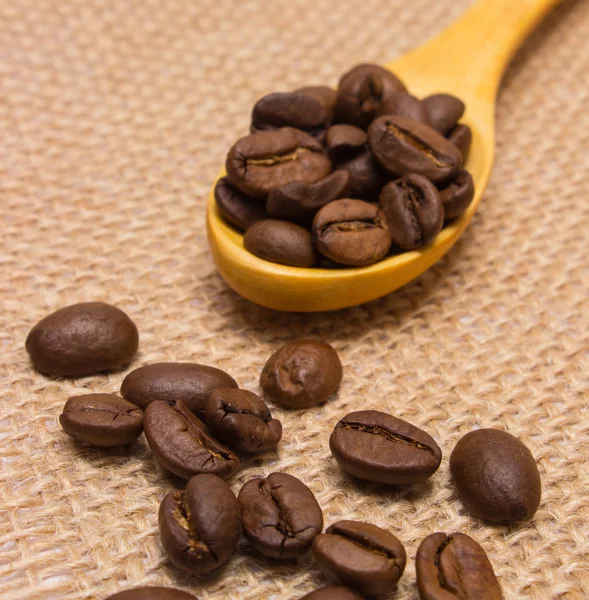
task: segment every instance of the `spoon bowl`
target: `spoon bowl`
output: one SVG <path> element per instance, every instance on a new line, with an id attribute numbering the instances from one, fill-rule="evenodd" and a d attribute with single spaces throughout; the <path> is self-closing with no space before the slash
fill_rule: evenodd
<path id="1" fill-rule="evenodd" d="M 423 249 L 391 256 L 369 266 L 358 268 L 299 268 L 281 265 L 263 260 L 248 252 L 243 245 L 243 235 L 223 220 L 216 208 L 213 185 L 207 208 L 207 228 L 209 243 L 217 269 L 228 285 L 245 298 L 265 307 L 285 311 L 308 312 L 333 310 L 361 304 L 392 292 L 418 276 L 440 259 L 456 242 L 472 219 L 480 203 L 491 172 L 494 156 L 495 101 L 502 74 L 512 55 L 535 26 L 559 0 L 478 0 L 458 21 L 430 42 L 387 65 L 408 87 L 411 93 L 420 97 L 439 92 L 450 93 L 462 99 L 467 108 L 462 121 L 471 127 L 473 136 L 471 150 L 465 167 L 473 175 L 476 195 L 464 214 L 441 231 L 432 243 Z"/>

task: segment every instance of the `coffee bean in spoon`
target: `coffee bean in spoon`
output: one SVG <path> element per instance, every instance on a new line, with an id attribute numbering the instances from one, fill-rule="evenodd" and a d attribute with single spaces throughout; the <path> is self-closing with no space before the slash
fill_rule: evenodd
<path id="1" fill-rule="evenodd" d="M 304 596 L 299 600 L 363 600 L 363 597 L 351 588 L 345 586 L 333 585 L 317 589 Z"/>
<path id="2" fill-rule="evenodd" d="M 340 124 L 332 125 L 327 131 L 326 140 L 326 146 L 331 157 L 335 160 L 343 160 L 354 156 L 364 150 L 367 142 L 367 135 L 364 130 L 352 125 Z"/>
<path id="3" fill-rule="evenodd" d="M 464 113 L 465 107 L 464 103 L 458 98 L 449 94 L 440 93 L 428 96 L 421 101 L 427 113 L 431 126 L 442 135 L 446 136 L 453 130 Z"/>
<path id="4" fill-rule="evenodd" d="M 465 163 L 468 157 L 472 141 L 472 130 L 468 125 L 462 124 L 458 124 L 448 136 L 448 140 L 458 148 L 462 154 L 464 163 Z"/>
<path id="5" fill-rule="evenodd" d="M 369 149 L 365 148 L 358 153 L 350 158 L 338 159 L 334 167 L 335 171 L 346 171 L 349 175 L 349 180 L 348 197 L 358 199 L 369 201 L 376 201 L 381 190 L 390 177 L 382 167 L 378 163 Z"/>
<path id="6" fill-rule="evenodd" d="M 335 106 L 337 98 L 337 91 L 327 86 L 318 85 L 320 86 L 306 86 L 295 90 L 295 92 L 309 96 L 318 100 L 322 103 L 326 112 L 329 124 L 333 121 L 335 113 Z"/>
<path id="7" fill-rule="evenodd" d="M 454 219 L 462 215 L 473 200 L 475 191 L 473 179 L 469 172 L 463 169 L 457 173 L 457 175 L 440 190 L 440 198 L 443 206 L 444 218 L 447 221 Z"/>
<path id="8" fill-rule="evenodd" d="M 392 94 L 385 99 L 378 108 L 376 116 L 391 115 L 397 116 L 409 119 L 423 124 L 430 125 L 430 122 L 427 110 L 421 101 L 411 94 L 403 92 L 398 92 Z"/>
<path id="9" fill-rule="evenodd" d="M 217 183 L 215 187 L 214 194 L 217 208 L 222 217 L 231 224 L 242 230 L 245 230 L 255 223 L 268 217 L 263 200 L 245 195 L 234 186 L 232 185 L 227 177 L 222 177 Z"/>
<path id="10" fill-rule="evenodd" d="M 104 600 L 198 600 L 195 596 L 186 592 L 172 588 L 153 586 L 143 586 L 125 590 L 110 596 Z"/>

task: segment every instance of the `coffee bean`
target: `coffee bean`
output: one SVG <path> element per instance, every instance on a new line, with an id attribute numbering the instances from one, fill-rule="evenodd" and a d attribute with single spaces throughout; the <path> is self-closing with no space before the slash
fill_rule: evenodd
<path id="1" fill-rule="evenodd" d="M 267 261 L 300 268 L 311 267 L 319 260 L 314 249 L 311 233 L 302 227 L 288 221 L 273 219 L 269 219 L 256 223 L 246 231 L 243 242 L 246 249 L 251 253 Z"/>
<path id="2" fill-rule="evenodd" d="M 368 139 L 370 147 L 377 160 L 392 174 L 399 176 L 411 173 L 416 173 L 426 177 L 436 184 L 450 179 L 462 165 L 462 156 L 457 147 L 431 128 L 423 124 L 399 117 L 391 116 L 383 116 L 374 120 L 368 131 Z"/>
<path id="3" fill-rule="evenodd" d="M 401 542 L 389 532 L 372 524 L 352 521 L 339 521 L 328 528 L 325 534 L 318 535 L 314 540 L 312 548 L 313 554 L 320 568 L 326 576 L 340 583 L 351 587 L 366 595 L 388 594 L 394 591 L 406 565 L 406 552 Z"/>
<path id="4" fill-rule="evenodd" d="M 65 377 L 77 377 L 120 368 L 131 362 L 137 350 L 139 338 L 136 326 L 124 312 L 114 306 L 99 302 L 91 302 L 71 305 L 58 310 L 45 317 L 33 327 L 26 339 L 26 349 L 30 356 L 35 369 L 44 374 Z"/>
<path id="5" fill-rule="evenodd" d="M 385 256 L 391 247 L 391 234 L 385 217 L 378 207 L 360 200 L 343 199 L 332 202 L 321 209 L 316 215 L 313 221 L 313 237 L 317 250 L 324 256 L 338 263 L 356 266 L 364 266 L 376 262 Z"/>
<path id="6" fill-rule="evenodd" d="M 343 470 L 360 479 L 394 485 L 410 485 L 425 481 L 438 469 L 442 456 L 440 448 L 431 436 L 414 425 L 383 412 L 372 410 L 351 412 L 337 423 L 329 441 L 331 452 Z"/>
<path id="7" fill-rule="evenodd" d="M 468 125 L 462 124 L 458 124 L 448 136 L 448 140 L 458 148 L 463 157 L 463 163 L 466 163 L 472 142 L 472 130 Z"/>
<path id="8" fill-rule="evenodd" d="M 310 548 L 315 536 L 321 532 L 323 525 L 322 512 L 311 490 L 297 478 L 284 473 L 272 473 L 266 479 L 258 478 L 248 481 L 241 489 L 238 498 L 242 513 L 244 535 L 252 546 L 261 553 L 268 557 L 284 559 L 292 558 L 302 555 Z"/>
<path id="9" fill-rule="evenodd" d="M 320 101 L 323 105 L 327 115 L 328 123 L 333 121 L 335 113 L 335 106 L 337 98 L 337 91 L 327 86 L 306 86 L 295 90 L 295 92 L 307 95 Z"/>
<path id="10" fill-rule="evenodd" d="M 512 522 L 528 520 L 533 517 L 540 503 L 541 495 L 541 481 L 534 457 L 525 445 L 515 437 L 504 431 L 496 429 L 480 429 L 464 435 L 456 445 L 450 456 L 450 468 L 454 485 L 459 497 L 466 508 L 473 516 L 493 522 Z"/>
<path id="11" fill-rule="evenodd" d="M 341 124 L 331 126 L 327 131 L 326 140 L 326 146 L 331 156 L 336 160 L 345 160 L 357 155 L 365 149 L 367 141 L 367 133 L 362 129 L 351 125 Z"/>
<path id="12" fill-rule="evenodd" d="M 431 126 L 437 131 L 444 136 L 450 133 L 456 126 L 458 122 L 463 115 L 465 110 L 465 105 L 460 99 L 448 94 L 434 94 L 423 99 L 422 103 L 427 112 Z"/>
<path id="13" fill-rule="evenodd" d="M 292 182 L 272 191 L 269 196 L 266 207 L 268 214 L 275 218 L 284 219 L 304 225 L 310 225 L 315 214 L 324 205 L 338 198 L 345 196 L 348 190 L 350 177 L 346 171 L 336 171 L 325 178 L 313 184 L 307 184 L 301 181 Z"/>
<path id="14" fill-rule="evenodd" d="M 388 183 L 383 189 L 379 197 L 379 206 L 386 218 L 392 237 L 393 244 L 400 248 L 407 250 L 424 247 L 434 239 L 442 228 L 444 217 L 444 210 L 438 190 L 427 178 L 416 174 L 409 174 L 396 181 Z"/>
<path id="15" fill-rule="evenodd" d="M 148 365 L 136 369 L 127 375 L 122 383 L 120 392 L 125 399 L 144 409 L 152 402 L 156 400 L 167 402 L 182 401 L 196 415 L 201 419 L 205 419 L 205 408 L 207 399 L 211 392 L 217 388 L 238 388 L 237 384 L 233 378 L 223 371 L 214 367 L 192 363 L 161 362 Z"/>
<path id="16" fill-rule="evenodd" d="M 260 385 L 270 399 L 285 408 L 307 408 L 324 402 L 337 391 L 343 375 L 342 365 L 336 351 L 330 345 L 313 340 L 303 340 L 288 343 L 275 352 L 266 363 L 260 376 Z"/>
<path id="17" fill-rule="evenodd" d="M 71 437 L 85 443 L 101 447 L 111 447 L 130 444 L 142 433 L 143 425 L 143 411 L 136 406 L 115 395 L 98 393 L 79 396 L 70 398 L 65 404 L 63 412 L 59 418 L 60 423 L 65 432 Z"/>
<path id="18" fill-rule="evenodd" d="M 344 586 L 328 586 L 323 588 L 317 589 L 301 598 L 300 600 L 363 600 L 363 597 L 352 589 Z"/>
<path id="19" fill-rule="evenodd" d="M 391 94 L 397 92 L 405 92 L 406 88 L 396 76 L 386 69 L 378 65 L 372 64 L 360 64 L 343 75 L 340 80 L 338 89 L 336 105 L 336 119 L 340 122 L 350 124 L 365 129 L 370 125 L 383 101 Z"/>
<path id="20" fill-rule="evenodd" d="M 157 400 L 147 406 L 144 416 L 144 431 L 150 447 L 159 462 L 165 469 L 182 478 L 188 479 L 195 475 L 206 473 L 227 477 L 240 465 L 240 460 L 234 453 L 211 437 L 204 424 L 189 410 L 188 406 L 181 401 L 174 403 Z"/>
<path id="21" fill-rule="evenodd" d="M 376 201 L 381 190 L 389 177 L 384 170 L 377 162 L 369 150 L 365 149 L 355 156 L 345 160 L 339 160 L 335 166 L 335 171 L 346 171 L 350 176 L 348 193 L 349 197 L 369 201 Z"/>
<path id="22" fill-rule="evenodd" d="M 280 421 L 273 418 L 266 404 L 254 393 L 244 390 L 228 388 L 214 390 L 209 397 L 206 408 L 206 417 L 207 423 L 213 435 L 222 442 L 236 451 L 247 452 L 258 452 L 272 449 L 276 447 L 282 435 L 282 427 Z"/>
<path id="23" fill-rule="evenodd" d="M 266 199 L 271 191 L 291 182 L 300 180 L 310 184 L 325 178 L 331 171 L 331 164 L 318 141 L 306 133 L 293 128 L 286 127 L 281 129 L 260 132 L 241 138 L 229 151 L 226 162 L 227 174 L 231 182 L 247 195 Z"/>
<path id="24" fill-rule="evenodd" d="M 327 127 L 328 116 L 322 101 L 309 95 L 293 92 L 288 93 L 272 93 L 263 97 L 255 104 L 252 115 L 252 132 L 278 129 L 284 127 L 291 127 L 302 130 L 314 136 Z"/>
<path id="25" fill-rule="evenodd" d="M 469 172 L 465 170 L 461 170 L 457 174 L 440 192 L 440 196 L 443 207 L 444 217 L 446 221 L 454 219 L 462 215 L 470 204 L 474 196 L 474 183 L 472 177 Z"/>
<path id="26" fill-rule="evenodd" d="M 184 491 L 172 491 L 164 497 L 159 510 L 159 528 L 162 545 L 170 560 L 178 567 L 195 574 L 205 574 L 213 572 L 228 562 L 235 552 L 241 531 L 240 506 L 235 496 L 227 484 L 217 476 L 209 474 L 203 474 L 191 478 Z"/>
<path id="27" fill-rule="evenodd" d="M 416 559 L 417 584 L 421 600 L 499 600 L 503 598 L 500 586 L 485 552 L 477 542 L 468 536 L 460 533 L 447 535 L 443 533 L 434 533 L 425 538 L 418 548 Z"/>
<path id="28" fill-rule="evenodd" d="M 227 177 L 223 177 L 216 183 L 214 194 L 218 211 L 225 220 L 242 230 L 246 230 L 250 226 L 259 221 L 268 218 L 263 201 L 257 198 L 253 198 L 246 195 L 241 192 L 232 185 Z"/>
<path id="29" fill-rule="evenodd" d="M 172 588 L 159 587 L 155 586 L 149 586 L 145 587 L 139 587 L 122 591 L 110 596 L 105 600 L 197 600 L 195 596 L 186 592 Z"/>
<path id="30" fill-rule="evenodd" d="M 405 118 L 431 126 L 427 110 L 420 100 L 411 94 L 402 92 L 398 92 L 390 95 L 382 102 L 377 111 L 376 116 L 391 115 Z"/>

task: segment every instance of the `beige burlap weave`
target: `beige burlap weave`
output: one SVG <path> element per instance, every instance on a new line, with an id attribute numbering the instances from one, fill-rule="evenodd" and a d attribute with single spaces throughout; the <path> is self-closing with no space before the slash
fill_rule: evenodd
<path id="1" fill-rule="evenodd" d="M 101 598 L 137 584 L 176 585 L 204 599 L 295 599 L 325 582 L 310 556 L 285 564 L 263 559 L 242 542 L 237 555 L 221 573 L 206 581 L 186 577 L 169 566 L 159 545 L 156 514 L 160 499 L 174 485 L 155 465 L 143 436 L 130 450 L 101 451 L 76 445 L 61 431 L 57 419 L 65 399 L 80 392 L 117 392 L 125 372 L 70 381 L 48 379 L 31 370 L 23 344 L 30 326 L 51 310 L 78 301 L 101 300 L 119 305 L 135 320 L 141 333 L 140 352 L 132 367 L 160 360 L 193 360 L 226 368 L 244 388 L 254 389 L 267 356 L 285 341 L 301 335 L 325 338 L 340 352 L 346 371 L 339 396 L 321 408 L 295 413 L 274 412 L 284 423 L 284 440 L 278 453 L 250 460 L 232 480 L 234 490 L 252 476 L 282 469 L 303 479 L 316 494 L 328 524 L 340 518 L 357 518 L 389 528 L 405 543 L 410 558 L 396 598 L 416 599 L 414 556 L 421 539 L 433 531 L 466 531 L 487 550 L 508 599 L 585 598 L 589 593 L 589 500 L 588 339 L 589 99 L 589 0 L 570 0 L 555 11 L 519 53 L 505 79 L 498 106 L 497 163 L 477 217 L 456 247 L 430 271 L 397 293 L 367 305 L 331 314 L 283 315 L 250 304 L 230 291 L 216 274 L 207 247 L 204 224 L 205 196 L 231 142 L 245 131 L 253 101 L 268 91 L 337 80 L 339 74 L 359 60 L 386 62 L 435 34 L 468 7 L 469 0 L 344 0 L 3 0 L 0 4 L 0 208 L 1 212 L 0 315 L 1 362 L 0 379 L 0 596 L 1 600 Z M 532 524 L 509 528 L 488 526 L 465 514 L 449 484 L 447 458 L 458 437 L 480 425 L 502 427 L 523 439 L 537 458 L 544 485 L 543 502 Z M 384 409 L 426 428 L 439 442 L 445 457 L 439 472 L 424 486 L 397 491 L 353 483 L 339 472 L 326 444 L 334 423 L 349 410 L 361 407 Z"/>

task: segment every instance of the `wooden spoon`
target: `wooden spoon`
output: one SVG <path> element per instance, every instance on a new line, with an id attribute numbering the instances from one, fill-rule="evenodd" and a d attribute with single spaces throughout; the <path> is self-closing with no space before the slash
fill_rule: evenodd
<path id="1" fill-rule="evenodd" d="M 433 243 L 421 250 L 403 253 L 363 268 L 298 268 L 280 265 L 260 259 L 243 248 L 243 236 L 222 220 L 216 208 L 213 191 L 210 195 L 207 212 L 208 239 L 218 271 L 228 284 L 240 295 L 262 306 L 279 310 L 305 312 L 339 309 L 363 303 L 387 294 L 416 278 L 444 255 L 458 239 L 471 220 L 479 204 L 490 175 L 494 156 L 495 136 L 494 132 L 496 95 L 505 68 L 516 50 L 542 18 L 560 0 L 478 0 L 458 21 L 425 45 L 401 57 L 387 66 L 405 82 L 412 93 L 420 97 L 437 92 L 451 93 L 462 99 L 467 107 L 463 121 L 473 129 L 473 141 L 466 167 L 473 176 L 476 188 L 475 197 L 464 215 L 441 231 Z"/>

